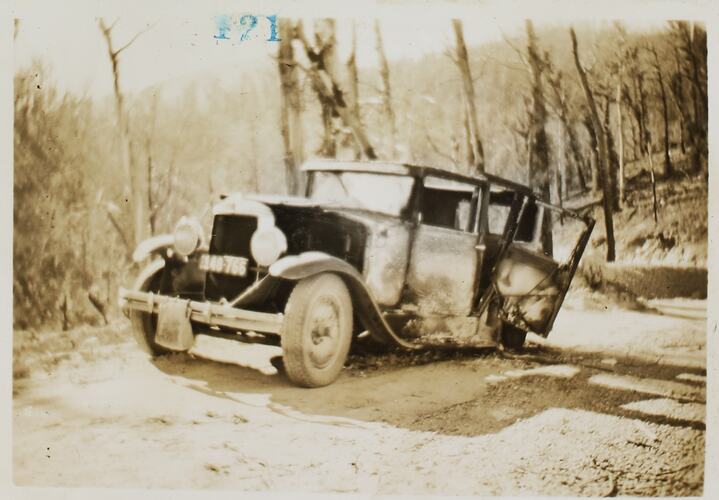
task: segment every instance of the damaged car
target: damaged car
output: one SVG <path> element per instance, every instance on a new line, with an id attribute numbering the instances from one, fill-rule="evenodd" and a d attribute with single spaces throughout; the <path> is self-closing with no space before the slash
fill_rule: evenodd
<path id="1" fill-rule="evenodd" d="M 120 304 L 131 318 L 138 344 L 153 356 L 190 349 L 198 333 L 243 342 L 281 346 L 284 368 L 291 382 L 307 388 L 328 385 L 338 377 L 354 342 L 373 342 L 399 349 L 419 349 L 442 345 L 522 347 L 528 331 L 545 337 L 549 334 L 595 223 L 591 218 L 543 202 L 529 187 L 487 174 L 468 176 L 432 167 L 374 161 L 314 160 L 303 165 L 305 190 L 302 198 L 238 193 L 226 194 L 213 208 L 211 230 L 207 234 L 197 220 L 183 216 L 172 234 L 155 236 L 139 245 L 133 259 L 147 263 L 131 289 L 120 289 Z"/>

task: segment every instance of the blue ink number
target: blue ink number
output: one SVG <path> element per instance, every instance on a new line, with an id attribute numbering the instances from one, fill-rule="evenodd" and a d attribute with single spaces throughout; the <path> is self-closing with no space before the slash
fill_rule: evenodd
<path id="1" fill-rule="evenodd" d="M 240 25 L 245 26 L 249 21 L 249 27 L 242 33 L 240 37 L 240 41 L 245 41 L 249 40 L 249 35 L 250 31 L 256 27 L 258 21 L 256 16 L 252 15 L 243 15 L 239 20 Z"/>
<path id="2" fill-rule="evenodd" d="M 270 37 L 266 40 L 269 42 L 277 42 L 281 41 L 278 36 L 277 23 L 277 15 L 268 15 L 270 16 L 265 16 L 270 23 Z"/>
<path id="3" fill-rule="evenodd" d="M 231 20 L 230 16 L 226 15 L 220 15 L 215 17 L 215 22 L 217 30 L 217 34 L 215 34 L 213 38 L 226 40 L 229 39 L 229 33 L 231 29 Z"/>
<path id="4" fill-rule="evenodd" d="M 258 24 L 258 17 L 265 17 L 269 23 L 269 37 L 265 40 L 268 42 L 277 42 L 281 41 L 278 35 L 278 26 L 277 15 L 265 15 L 259 16 L 247 14 L 241 16 L 238 23 L 236 16 L 234 20 L 228 15 L 219 15 L 214 18 L 216 27 L 216 34 L 213 35 L 215 39 L 222 40 L 229 40 L 233 26 L 238 24 L 244 28 L 240 35 L 239 41 L 250 41 L 250 32 L 254 30 Z"/>

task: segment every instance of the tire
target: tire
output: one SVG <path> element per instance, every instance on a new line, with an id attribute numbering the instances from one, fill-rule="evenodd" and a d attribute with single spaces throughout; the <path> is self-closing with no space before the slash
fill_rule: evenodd
<path id="1" fill-rule="evenodd" d="M 135 339 L 140 348 L 152 356 L 155 357 L 170 353 L 171 351 L 155 343 L 156 328 L 157 322 L 157 315 L 140 311 L 130 311 L 130 318 Z M 136 288 L 140 291 L 147 292 L 159 293 L 164 269 L 162 268 L 148 278 Z"/>
<path id="2" fill-rule="evenodd" d="M 336 380 L 347 358 L 352 338 L 353 315 L 351 297 L 345 284 L 339 276 L 329 273 L 323 273 L 318 275 L 300 280 L 291 292 L 285 310 L 285 316 L 281 330 L 281 345 L 283 352 L 284 367 L 288 377 L 294 384 L 308 388 L 325 386 Z"/>
<path id="3" fill-rule="evenodd" d="M 509 323 L 503 323 L 501 330 L 501 342 L 504 347 L 510 350 L 520 350 L 524 344 L 526 338 L 527 332 Z"/>

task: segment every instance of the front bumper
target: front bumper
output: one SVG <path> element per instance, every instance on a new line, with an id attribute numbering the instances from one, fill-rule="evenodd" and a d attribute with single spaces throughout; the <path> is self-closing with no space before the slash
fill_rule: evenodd
<path id="1" fill-rule="evenodd" d="M 191 321 L 205 324 L 211 326 L 217 326 L 230 328 L 242 331 L 250 331 L 261 333 L 280 334 L 284 314 L 265 313 L 241 309 L 217 303 L 195 301 L 140 291 L 121 288 L 119 292 L 119 304 L 124 311 L 132 310 L 149 313 L 158 313 L 160 304 L 170 302 L 186 302 L 189 312 L 189 317 Z"/>

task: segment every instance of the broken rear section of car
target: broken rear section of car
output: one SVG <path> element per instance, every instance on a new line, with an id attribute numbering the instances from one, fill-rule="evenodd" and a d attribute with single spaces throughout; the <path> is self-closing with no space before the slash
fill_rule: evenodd
<path id="1" fill-rule="evenodd" d="M 194 219 L 182 218 L 172 235 L 159 235 L 139 245 L 134 257 L 138 262 L 150 260 L 131 289 L 120 290 L 120 303 L 130 314 L 139 344 L 153 355 L 190 349 L 197 334 L 282 346 L 285 370 L 292 382 L 309 387 L 327 385 L 338 376 L 353 342 L 377 342 L 393 348 L 415 349 L 441 345 L 459 345 L 520 347 L 528 330 L 546 337 L 560 308 L 594 224 L 593 220 L 539 201 L 529 188 L 494 176 L 469 177 L 428 167 L 376 162 L 343 162 L 326 160 L 307 163 L 305 197 L 288 197 L 230 194 L 215 205 L 209 238 Z"/>

